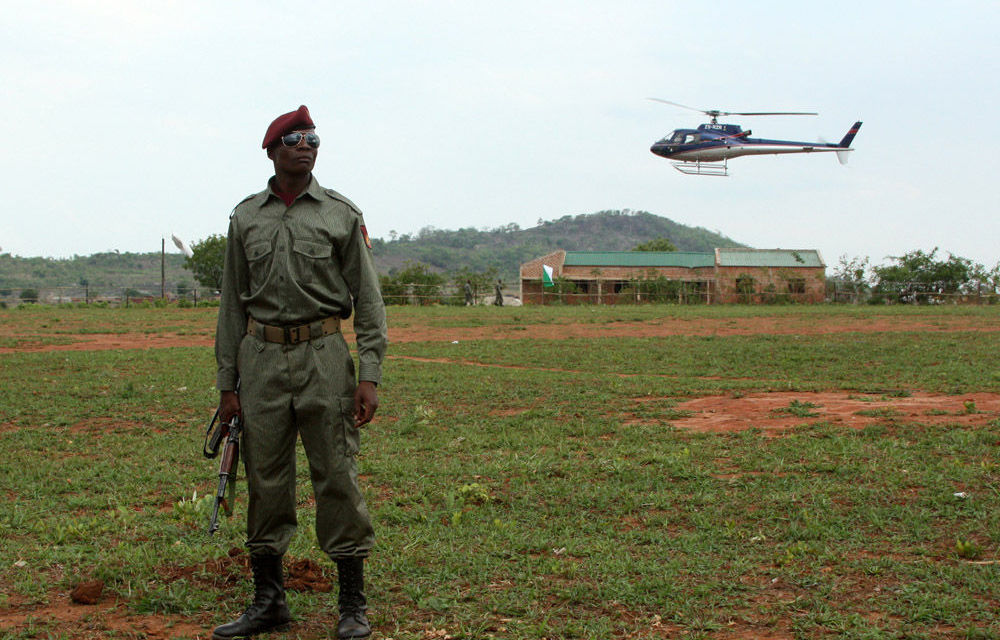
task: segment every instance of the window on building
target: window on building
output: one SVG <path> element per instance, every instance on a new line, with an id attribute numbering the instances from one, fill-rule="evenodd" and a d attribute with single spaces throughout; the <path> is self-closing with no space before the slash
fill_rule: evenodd
<path id="1" fill-rule="evenodd" d="M 742 274 L 736 278 L 735 284 L 738 292 L 744 294 L 751 294 L 755 292 L 755 281 L 753 277 L 746 274 Z"/>
<path id="2" fill-rule="evenodd" d="M 804 278 L 796 278 L 788 281 L 788 293 L 793 294 L 804 294 L 806 291 L 806 282 Z"/>
<path id="3" fill-rule="evenodd" d="M 753 303 L 756 290 L 756 286 L 755 279 L 748 274 L 741 274 L 736 278 L 735 282 L 738 301 L 745 303 Z"/>

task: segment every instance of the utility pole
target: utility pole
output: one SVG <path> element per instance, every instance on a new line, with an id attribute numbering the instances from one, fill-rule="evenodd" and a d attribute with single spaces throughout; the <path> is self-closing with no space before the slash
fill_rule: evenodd
<path id="1" fill-rule="evenodd" d="M 165 238 L 161 238 L 161 299 L 165 298 Z"/>

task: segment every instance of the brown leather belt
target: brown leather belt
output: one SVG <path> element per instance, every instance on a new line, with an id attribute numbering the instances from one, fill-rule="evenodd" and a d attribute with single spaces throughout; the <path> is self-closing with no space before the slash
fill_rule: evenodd
<path id="1" fill-rule="evenodd" d="M 262 324 L 249 317 L 247 325 L 247 334 L 255 336 L 264 341 L 281 344 L 295 344 L 339 332 L 340 328 L 340 317 L 332 316 L 310 323 L 297 326 L 271 326 Z"/>

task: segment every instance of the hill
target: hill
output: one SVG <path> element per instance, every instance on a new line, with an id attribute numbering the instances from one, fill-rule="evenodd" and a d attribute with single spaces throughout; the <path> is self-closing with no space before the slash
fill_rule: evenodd
<path id="1" fill-rule="evenodd" d="M 29 258 L 0 254 L 0 289 L 43 288 L 69 287 L 73 289 L 73 295 L 79 295 L 76 290 L 82 291 L 82 284 L 85 280 L 94 291 L 130 288 L 158 295 L 161 283 L 161 254 L 157 252 L 144 253 L 108 252 L 62 259 L 35 257 Z M 178 253 L 166 253 L 164 263 L 165 280 L 167 291 L 174 292 L 180 283 L 193 288 L 196 283 L 190 271 L 183 268 L 184 256 Z"/>
<path id="2" fill-rule="evenodd" d="M 555 220 L 539 222 L 537 226 L 523 230 L 515 223 L 491 230 L 461 229 L 454 231 L 424 227 L 416 236 L 406 235 L 386 241 L 373 239 L 373 252 L 380 272 L 391 273 L 410 261 L 424 263 L 436 271 L 447 272 L 464 269 L 480 273 L 494 267 L 506 281 L 515 280 L 521 263 L 559 249 L 574 251 L 598 250 L 617 251 L 629 250 L 641 243 L 658 238 L 668 238 L 682 251 L 710 251 L 717 247 L 740 247 L 745 246 L 727 237 L 699 227 L 690 227 L 645 211 L 613 210 L 589 214 L 567 215 Z"/>
<path id="3" fill-rule="evenodd" d="M 650 213 L 614 210 L 590 214 L 568 215 L 524 229 L 512 224 L 489 230 L 463 229 L 445 231 L 426 226 L 418 234 L 389 239 L 373 239 L 373 254 L 380 273 L 391 273 L 410 262 L 424 263 L 435 272 L 451 272 L 466 269 L 477 273 L 493 269 L 506 281 L 515 281 L 520 263 L 559 249 L 574 251 L 593 250 L 628 250 L 643 242 L 660 237 L 667 237 L 682 251 L 709 251 L 716 247 L 744 246 L 722 235 L 700 228 L 686 226 Z M 73 289 L 72 295 L 82 295 L 81 282 L 88 281 L 92 292 L 131 288 L 154 295 L 159 295 L 161 276 L 160 253 L 109 253 L 61 259 L 34 257 L 29 258 L 0 254 L 0 290 L 28 288 L 48 289 L 65 287 Z M 183 268 L 184 258 L 180 253 L 167 253 L 165 257 L 165 279 L 167 292 L 175 292 L 178 285 L 196 286 L 192 273 Z"/>

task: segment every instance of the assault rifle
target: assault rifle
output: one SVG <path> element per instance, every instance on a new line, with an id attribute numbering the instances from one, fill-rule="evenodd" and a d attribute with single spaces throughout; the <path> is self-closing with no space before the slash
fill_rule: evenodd
<path id="1" fill-rule="evenodd" d="M 206 431 L 206 438 L 203 447 L 203 456 L 211 459 L 217 457 L 221 444 L 225 441 L 219 466 L 219 482 L 208 530 L 209 534 L 213 534 L 219 528 L 218 523 L 220 505 L 227 516 L 232 514 L 232 503 L 234 498 L 236 477 L 238 469 L 239 457 L 239 444 L 242 427 L 238 415 L 234 415 L 229 422 L 223 422 L 219 420 L 219 410 L 217 409 Z M 229 495 L 228 500 L 225 493 L 228 485 Z"/>

